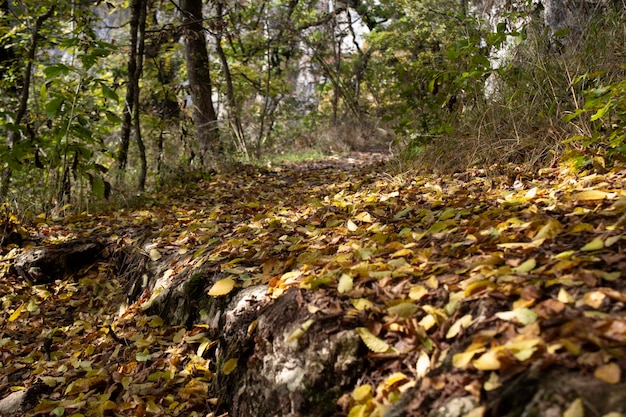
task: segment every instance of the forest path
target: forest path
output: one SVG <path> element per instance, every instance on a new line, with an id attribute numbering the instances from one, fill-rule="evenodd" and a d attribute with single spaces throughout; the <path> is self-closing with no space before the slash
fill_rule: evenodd
<path id="1" fill-rule="evenodd" d="M 138 265 L 123 265 L 119 248 L 138 247 L 145 261 L 163 265 L 168 280 L 200 266 L 216 272 L 215 280 L 202 283 L 204 293 L 216 298 L 238 289 L 265 284 L 272 298 L 279 298 L 293 288 L 316 292 L 333 301 L 328 308 L 346 330 L 355 329 L 364 345 L 366 366 L 338 400 L 333 415 L 381 416 L 386 408 L 388 415 L 423 415 L 444 408 L 443 415 L 501 416 L 515 407 L 552 407 L 582 415 L 582 408 L 600 416 L 613 411 L 626 413 L 623 393 L 613 403 L 593 394 L 594 390 L 624 392 L 621 382 L 625 362 L 626 332 L 625 178 L 623 169 L 575 175 L 566 169 L 547 169 L 527 174 L 510 167 L 498 171 L 475 170 L 448 176 L 410 173 L 390 175 L 381 163 L 361 164 L 356 159 L 266 170 L 247 167 L 203 181 L 191 181 L 145 198 L 135 207 L 49 219 L 42 218 L 22 231 L 34 240 L 55 243 L 72 239 L 107 236 L 108 257 L 54 284 L 33 286 L 21 281 L 10 269 L 13 259 L 33 245 L 4 247 L 0 294 L 3 307 L 0 323 L 0 400 L 25 387 L 38 387 L 33 408 L 15 415 L 206 415 L 219 409 L 214 378 L 238 366 L 211 357 L 216 341 L 208 336 L 204 323 L 189 327 L 169 324 L 156 315 L 147 315 L 145 306 L 153 295 L 147 290 L 127 306 L 127 282 Z M 537 383 L 537 372 L 566 391 L 546 405 L 536 398 L 539 389 L 554 389 Z M 593 381 L 567 391 L 552 370 L 563 370 Z M 530 378 L 535 381 L 519 403 L 509 403 Z M 448 408 L 454 398 L 462 402 L 457 415 Z"/>

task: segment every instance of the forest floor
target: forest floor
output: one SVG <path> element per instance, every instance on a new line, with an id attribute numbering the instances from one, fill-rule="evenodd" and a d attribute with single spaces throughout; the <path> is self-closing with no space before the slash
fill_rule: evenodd
<path id="1" fill-rule="evenodd" d="M 340 301 L 341 315 L 360 319 L 349 321 L 366 347 L 368 366 L 337 402 L 335 416 L 379 416 L 413 386 L 420 390 L 402 406 L 412 415 L 428 415 L 450 398 L 464 395 L 474 399 L 466 416 L 506 415 L 502 404 L 496 404 L 490 395 L 516 383 L 529 370 L 566 369 L 609 386 L 620 386 L 626 363 L 626 171 L 621 167 L 599 172 L 574 173 L 566 167 L 524 171 L 512 166 L 470 170 L 449 175 L 421 173 L 388 174 L 381 155 L 357 155 L 271 169 L 244 167 L 236 172 L 171 187 L 168 191 L 146 196 L 135 206 L 54 218 L 40 216 L 31 224 L 21 224 L 9 213 L 4 213 L 4 225 L 22 233 L 25 242 L 3 246 L 0 285 L 0 401 L 31 386 L 39 387 L 29 410 L 20 415 L 119 416 L 207 416 L 219 408 L 212 383 L 216 373 L 232 371 L 237 362 L 219 366 L 202 356 L 214 346 L 202 323 L 189 327 L 170 324 L 143 311 L 141 298 L 128 306 L 125 274 L 112 259 L 119 248 L 150 238 L 144 252 L 153 262 L 176 255 L 167 272 L 172 276 L 191 264 L 218 266 L 224 278 L 205 289 L 208 294 L 218 297 L 251 285 L 268 284 L 271 297 L 278 298 L 292 288 L 326 292 Z M 11 267 L 16 257 L 34 247 L 88 237 L 107 238 L 105 258 L 49 285 L 32 285 L 20 279 Z M 626 413 L 626 394 L 613 402 L 581 396 L 550 400 L 568 417 Z"/>

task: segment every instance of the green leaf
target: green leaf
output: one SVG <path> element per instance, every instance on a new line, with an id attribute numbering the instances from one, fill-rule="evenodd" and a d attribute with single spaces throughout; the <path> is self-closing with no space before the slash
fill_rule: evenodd
<path id="1" fill-rule="evenodd" d="M 45 68 L 44 70 L 44 74 L 46 78 L 53 78 L 59 75 L 60 74 L 67 75 L 69 72 L 70 68 L 68 66 L 58 63 L 60 64 L 54 64 Z"/>
<path id="2" fill-rule="evenodd" d="M 112 100 L 117 103 L 119 102 L 119 98 L 117 94 L 114 90 L 107 86 L 103 84 L 101 86 L 101 91 L 103 96 Z"/>
<path id="3" fill-rule="evenodd" d="M 64 415 L 65 414 L 65 410 L 64 407 L 59 406 L 59 407 L 54 408 L 50 413 L 55 416 L 60 417 Z"/>
<path id="4" fill-rule="evenodd" d="M 49 101 L 45 106 L 45 111 L 49 119 L 53 119 L 57 117 L 60 111 L 60 109 L 66 98 L 62 97 L 56 97 Z"/>
<path id="5" fill-rule="evenodd" d="M 107 110 L 106 112 L 105 110 L 105 114 L 108 121 L 113 123 L 118 124 L 122 122 L 122 120 L 119 116 L 112 112 Z"/>

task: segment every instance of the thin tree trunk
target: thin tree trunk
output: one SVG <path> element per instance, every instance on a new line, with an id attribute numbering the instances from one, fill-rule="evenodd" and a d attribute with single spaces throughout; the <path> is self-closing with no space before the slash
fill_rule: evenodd
<path id="1" fill-rule="evenodd" d="M 202 0 L 181 0 L 180 5 L 185 35 L 185 54 L 189 86 L 193 103 L 193 117 L 197 136 L 202 161 L 207 153 L 217 157 L 221 152 L 219 139 L 218 120 L 212 98 L 212 85 L 209 66 L 209 62 L 203 25 L 202 6 Z"/>
<path id="2" fill-rule="evenodd" d="M 215 32 L 216 47 L 216 51 L 221 63 L 222 71 L 226 85 L 226 94 L 229 110 L 228 110 L 231 126 L 237 142 L 237 146 L 247 160 L 249 157 L 246 145 L 245 136 L 240 117 L 240 109 L 236 101 L 232 79 L 228 61 L 221 44 L 222 40 L 222 35 L 225 25 L 223 18 L 223 2 L 218 0 L 216 9 L 218 27 Z"/>
<path id="3" fill-rule="evenodd" d="M 122 125 L 121 130 L 120 145 L 117 158 L 118 166 L 121 176 L 126 167 L 130 143 L 130 136 L 132 128 L 133 109 L 135 102 L 134 97 L 138 89 L 137 64 L 137 52 L 138 38 L 141 10 L 144 0 L 132 0 L 130 7 L 131 8 L 130 31 L 130 47 L 127 70 L 128 72 L 128 82 L 126 86 L 126 94 L 123 111 Z"/>
<path id="4" fill-rule="evenodd" d="M 139 150 L 140 162 L 141 166 L 138 185 L 138 191 L 144 191 L 147 175 L 147 162 L 146 149 L 142 137 L 140 120 L 139 93 L 139 80 L 143 71 L 143 61 L 145 46 L 145 35 L 147 8 L 147 4 L 148 0 L 140 0 L 142 4 L 140 9 L 138 35 L 137 62 L 136 74 L 134 79 L 137 84 L 134 90 L 134 95 L 133 99 L 134 105 L 134 113 L 133 118 L 136 142 Z"/>
<path id="5" fill-rule="evenodd" d="M 34 63 L 41 25 L 54 13 L 55 8 L 54 4 L 47 12 L 37 18 L 34 26 L 32 30 L 30 46 L 26 58 L 26 66 L 23 73 L 22 92 L 19 104 L 13 124 L 18 127 L 25 115 L 27 110 L 33 63 Z M 8 167 L 3 170 L 2 177 L 2 181 L 0 185 L 0 198 L 5 199 L 8 194 L 12 174 L 12 170 Z M 14 130 L 10 130 L 7 137 L 7 143 L 10 148 L 16 142 L 19 138 L 18 133 Z"/>

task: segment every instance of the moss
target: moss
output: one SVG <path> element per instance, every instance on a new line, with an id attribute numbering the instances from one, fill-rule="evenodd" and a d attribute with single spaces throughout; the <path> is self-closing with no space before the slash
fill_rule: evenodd
<path id="1" fill-rule="evenodd" d="M 195 271 L 190 277 L 184 285 L 184 292 L 186 301 L 190 307 L 188 322 L 192 322 L 196 320 L 202 310 L 206 309 L 209 303 L 209 298 L 204 291 L 206 286 L 206 274 L 202 271 Z"/>
<path id="2" fill-rule="evenodd" d="M 308 387 L 305 393 L 306 399 L 308 403 L 305 409 L 312 411 L 312 415 L 321 416 L 319 417 L 335 415 L 336 410 L 336 403 L 341 393 L 337 387 L 314 387 Z"/>

